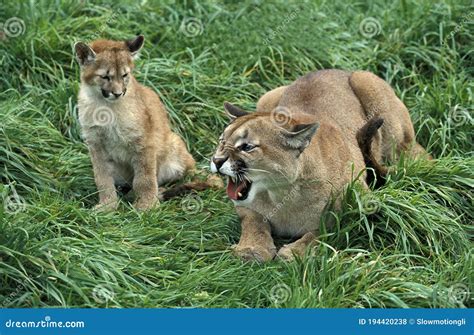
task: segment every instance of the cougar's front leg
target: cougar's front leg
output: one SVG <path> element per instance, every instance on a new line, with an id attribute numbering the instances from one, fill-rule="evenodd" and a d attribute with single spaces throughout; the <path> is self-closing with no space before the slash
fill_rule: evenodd
<path id="1" fill-rule="evenodd" d="M 313 232 L 308 232 L 299 239 L 294 242 L 290 243 L 281 247 L 277 254 L 277 257 L 287 261 L 293 260 L 296 256 L 303 257 L 308 247 L 309 247 L 316 241 L 316 237 Z"/>
<path id="2" fill-rule="evenodd" d="M 236 207 L 236 209 L 241 221 L 241 237 L 239 243 L 233 247 L 233 250 L 236 255 L 246 260 L 255 260 L 261 262 L 268 261 L 274 258 L 276 254 L 276 250 L 271 233 L 270 223 L 265 220 L 263 216 L 249 209 L 242 207 Z"/>
<path id="3" fill-rule="evenodd" d="M 134 172 L 133 185 L 133 189 L 136 195 L 136 199 L 134 205 L 135 208 L 141 210 L 145 210 L 155 206 L 158 202 L 158 192 L 157 169 L 156 149 L 148 148 L 135 157 L 132 164 Z"/>
<path id="4" fill-rule="evenodd" d="M 98 190 L 99 196 L 99 202 L 95 209 L 99 211 L 105 211 L 116 210 L 118 203 L 118 198 L 116 192 L 113 178 L 109 171 L 105 155 L 99 145 L 89 144 L 89 150 L 91 157 L 95 182 Z"/>

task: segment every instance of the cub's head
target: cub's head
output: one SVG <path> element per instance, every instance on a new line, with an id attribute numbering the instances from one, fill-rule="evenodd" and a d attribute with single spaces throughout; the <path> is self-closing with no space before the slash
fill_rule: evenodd
<path id="1" fill-rule="evenodd" d="M 75 43 L 75 50 L 77 59 L 81 67 L 81 82 L 89 87 L 92 94 L 97 95 L 98 99 L 102 97 L 108 101 L 116 101 L 125 95 L 127 91 L 127 87 L 131 79 L 131 72 L 134 66 L 133 61 L 134 57 L 136 57 L 144 42 L 144 36 L 137 36 L 136 38 L 126 41 L 121 41 L 99 40 L 92 42 L 90 46 L 82 42 Z"/>
<path id="2" fill-rule="evenodd" d="M 292 182 L 297 177 L 300 155 L 309 145 L 319 125 L 310 115 L 302 114 L 291 115 L 285 110 L 269 113 L 258 112 L 254 113 L 248 113 L 226 102 L 224 106 L 231 117 L 232 121 L 220 137 L 217 150 L 211 161 L 211 172 L 218 173 L 228 176 L 227 194 L 233 201 L 245 201 L 248 197 L 251 201 L 258 187 L 268 188 L 274 185 Z"/>

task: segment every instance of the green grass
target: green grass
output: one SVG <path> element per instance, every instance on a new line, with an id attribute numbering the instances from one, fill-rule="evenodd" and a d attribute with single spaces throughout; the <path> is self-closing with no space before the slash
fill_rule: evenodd
<path id="1" fill-rule="evenodd" d="M 0 208 L 0 306 L 11 307 L 351 307 L 474 307 L 472 298 L 462 294 L 474 290 L 473 229 L 474 210 L 473 105 L 473 8 L 469 1 L 387 1 L 350 3 L 342 0 L 296 2 L 256 0 L 238 3 L 231 1 L 185 2 L 161 1 L 124 2 L 99 5 L 73 1 L 10 2 L 1 6 L 0 23 L 13 16 L 23 19 L 26 29 L 19 37 L 0 36 L 0 180 L 0 189 L 5 205 Z M 221 104 L 227 100 L 253 110 L 258 97 L 269 89 L 285 84 L 310 71 L 323 68 L 368 69 L 389 81 L 410 110 L 420 142 L 437 158 L 433 163 L 402 161 L 394 169 L 386 186 L 368 194 L 351 184 L 346 194 L 342 212 L 333 214 L 338 225 L 322 235 L 313 255 L 289 264 L 277 260 L 263 265 L 242 262 L 231 255 L 230 246 L 238 241 L 240 228 L 233 206 L 222 191 L 207 191 L 192 197 L 165 202 L 156 210 L 138 214 L 126 203 L 113 214 L 94 214 L 90 209 L 98 199 L 86 147 L 81 140 L 75 108 L 80 70 L 72 54 L 74 42 L 99 37 L 118 39 L 129 38 L 137 33 L 145 34 L 146 44 L 136 69 L 137 78 L 160 94 L 170 113 L 173 128 L 185 138 L 200 167 L 207 167 L 219 135 L 227 121 Z M 381 29 L 376 36 L 362 35 L 359 25 L 367 16 L 377 19 Z M 191 17 L 202 22 L 202 34 L 186 36 L 182 21 Z"/>

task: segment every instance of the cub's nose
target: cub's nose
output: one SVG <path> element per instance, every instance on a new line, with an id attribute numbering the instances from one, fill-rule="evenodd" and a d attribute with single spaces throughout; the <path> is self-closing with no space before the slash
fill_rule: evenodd
<path id="1" fill-rule="evenodd" d="M 103 89 L 101 89 L 101 92 L 104 98 L 108 98 L 110 96 L 110 92 Z"/>
<path id="2" fill-rule="evenodd" d="M 113 95 L 117 98 L 118 98 L 123 95 L 121 94 L 123 93 L 114 93 L 113 91 Z"/>
<path id="3" fill-rule="evenodd" d="M 215 173 L 219 172 L 219 170 L 228 158 L 229 157 L 220 157 L 214 156 L 212 159 L 211 166 L 211 170 L 214 174 Z"/>

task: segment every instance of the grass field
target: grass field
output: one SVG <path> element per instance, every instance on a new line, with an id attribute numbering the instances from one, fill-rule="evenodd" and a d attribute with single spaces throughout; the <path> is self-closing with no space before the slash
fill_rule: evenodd
<path id="1" fill-rule="evenodd" d="M 0 306 L 8 307 L 473 307 L 474 262 L 473 258 L 474 180 L 473 136 L 474 8 L 470 1 L 404 1 L 350 2 L 341 0 L 323 1 L 207 1 L 150 1 L 94 4 L 90 2 L 64 1 L 9 2 L 2 5 L 0 37 L 0 189 L 4 205 L 0 209 Z M 72 52 L 75 41 L 99 38 L 124 39 L 143 33 L 147 40 L 136 70 L 137 79 L 158 91 L 169 112 L 173 128 L 185 138 L 200 167 L 205 169 L 227 120 L 222 107 L 225 100 L 253 110 L 258 97 L 270 89 L 288 83 L 307 72 L 322 68 L 367 69 L 388 80 L 410 110 L 419 141 L 436 159 L 433 164 L 422 161 L 403 161 L 395 167 L 385 186 L 367 195 L 354 186 L 349 187 L 342 212 L 334 214 L 339 225 L 322 236 L 313 256 L 290 263 L 275 261 L 263 265 L 241 262 L 230 253 L 230 246 L 238 241 L 240 228 L 234 208 L 223 191 L 210 191 L 163 203 L 159 209 L 144 213 L 135 211 L 125 202 L 115 214 L 94 214 L 90 208 L 98 201 L 90 161 L 78 127 L 76 104 L 80 71 Z"/>

